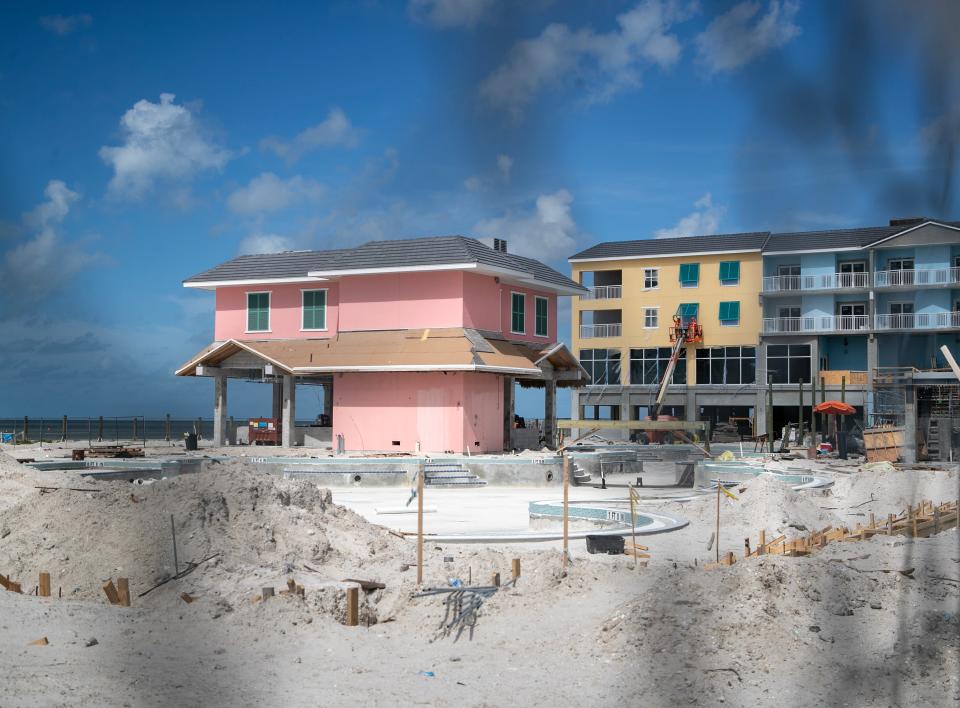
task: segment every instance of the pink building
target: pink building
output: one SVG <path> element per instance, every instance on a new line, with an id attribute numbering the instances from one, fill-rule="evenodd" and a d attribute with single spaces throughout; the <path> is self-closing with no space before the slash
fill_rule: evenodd
<path id="1" fill-rule="evenodd" d="M 323 386 L 334 439 L 341 435 L 347 450 L 450 452 L 499 452 L 511 447 L 514 383 L 545 388 L 545 439 L 553 441 L 556 386 L 580 386 L 588 376 L 564 345 L 557 343 L 557 297 L 583 293 L 586 289 L 538 261 L 508 253 L 505 241 L 494 239 L 492 247 L 472 238 L 458 236 L 370 242 L 348 250 L 288 252 L 239 257 L 184 281 L 184 286 L 215 291 L 214 342 L 179 369 L 177 375 L 215 378 L 215 445 L 225 442 L 227 383 L 230 377 L 273 383 L 273 417 L 282 418 L 284 445 L 293 445 L 297 383 Z"/>

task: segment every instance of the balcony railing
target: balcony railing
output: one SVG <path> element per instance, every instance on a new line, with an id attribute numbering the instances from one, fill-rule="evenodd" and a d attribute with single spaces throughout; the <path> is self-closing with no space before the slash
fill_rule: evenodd
<path id="1" fill-rule="evenodd" d="M 622 297 L 622 285 L 609 285 L 605 286 L 597 286 L 590 288 L 590 293 L 580 295 L 581 299 L 586 300 L 617 299 Z"/>
<path id="2" fill-rule="evenodd" d="M 875 287 L 910 287 L 960 284 L 960 268 L 955 268 L 930 269 L 896 270 L 876 271 L 875 276 Z"/>
<path id="3" fill-rule="evenodd" d="M 893 331 L 910 330 L 947 329 L 960 328 L 960 312 L 940 311 L 942 312 L 924 313 L 890 314 L 876 314 L 875 326 L 877 330 Z"/>
<path id="4" fill-rule="evenodd" d="M 827 315 L 825 316 L 812 316 L 777 318 L 764 318 L 763 323 L 764 334 L 779 334 L 829 332 L 852 332 L 869 329 L 869 315 L 841 315 L 833 316 Z"/>
<path id="5" fill-rule="evenodd" d="M 846 289 L 867 288 L 870 283 L 869 273 L 827 273 L 829 274 L 806 275 L 769 276 L 763 278 L 763 289 L 764 293 Z"/>
<path id="6" fill-rule="evenodd" d="M 622 323 L 613 323 L 609 324 L 580 325 L 580 337 L 584 339 L 608 337 L 617 337 L 621 336 L 622 327 Z"/>

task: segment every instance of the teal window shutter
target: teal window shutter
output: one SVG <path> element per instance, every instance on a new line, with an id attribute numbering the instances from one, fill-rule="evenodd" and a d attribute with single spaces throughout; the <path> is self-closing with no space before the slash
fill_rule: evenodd
<path id="1" fill-rule="evenodd" d="M 686 263 L 684 264 L 680 264 L 679 279 L 682 286 L 697 286 L 699 279 L 699 263 Z"/>
<path id="2" fill-rule="evenodd" d="M 303 309 L 302 328 L 305 330 L 321 330 L 326 328 L 326 290 L 318 290 L 316 291 L 303 291 Z"/>
<path id="3" fill-rule="evenodd" d="M 719 318 L 722 323 L 727 324 L 735 324 L 739 322 L 740 308 L 740 304 L 738 300 L 733 302 L 720 302 L 719 307 Z"/>
<path id="4" fill-rule="evenodd" d="M 247 298 L 247 330 L 250 332 L 267 331 L 270 329 L 269 318 L 269 307 L 270 297 L 269 293 L 248 293 Z"/>
<path id="5" fill-rule="evenodd" d="M 548 336 L 548 299 L 541 297 L 537 297 L 535 301 L 536 305 L 535 316 L 535 333 L 537 336 L 544 337 Z"/>
<path id="6" fill-rule="evenodd" d="M 512 293 L 511 328 L 512 332 L 521 334 L 525 333 L 525 296 L 520 293 Z"/>
<path id="7" fill-rule="evenodd" d="M 719 278 L 722 284 L 735 284 L 739 282 L 740 276 L 740 261 L 725 261 L 720 263 L 719 268 Z"/>
<path id="8" fill-rule="evenodd" d="M 683 324 L 687 324 L 690 319 L 698 317 L 698 303 L 684 303 L 679 306 L 678 313 Z"/>

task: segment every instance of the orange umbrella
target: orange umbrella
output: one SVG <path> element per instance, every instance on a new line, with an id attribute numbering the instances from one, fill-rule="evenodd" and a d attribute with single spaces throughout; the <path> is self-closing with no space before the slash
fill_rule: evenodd
<path id="1" fill-rule="evenodd" d="M 855 408 L 851 405 L 847 403 L 835 400 L 829 400 L 821 403 L 814 407 L 814 412 L 823 414 L 850 415 L 855 413 Z"/>

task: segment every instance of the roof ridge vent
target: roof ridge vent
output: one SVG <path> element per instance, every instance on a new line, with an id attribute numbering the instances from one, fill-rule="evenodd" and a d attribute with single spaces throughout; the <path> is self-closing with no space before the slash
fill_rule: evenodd
<path id="1" fill-rule="evenodd" d="M 496 237 L 484 237 L 477 240 L 485 245 L 495 251 L 501 253 L 508 253 L 507 241 L 504 239 Z"/>
<path id="2" fill-rule="evenodd" d="M 926 217 L 921 217 L 907 217 L 891 218 L 888 224 L 892 227 L 912 226 L 931 220 Z"/>

